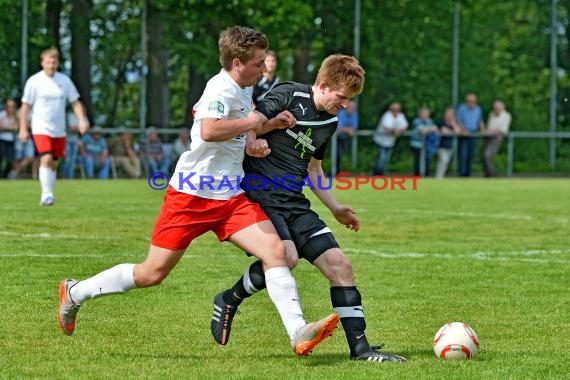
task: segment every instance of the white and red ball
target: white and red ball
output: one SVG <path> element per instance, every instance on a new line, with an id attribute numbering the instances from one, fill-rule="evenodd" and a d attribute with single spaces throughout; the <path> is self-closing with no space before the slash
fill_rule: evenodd
<path id="1" fill-rule="evenodd" d="M 467 324 L 459 322 L 452 322 L 441 327 L 436 334 L 434 338 L 433 345 L 435 354 L 438 358 L 447 359 L 472 359 L 479 353 L 479 339 L 475 331 Z"/>

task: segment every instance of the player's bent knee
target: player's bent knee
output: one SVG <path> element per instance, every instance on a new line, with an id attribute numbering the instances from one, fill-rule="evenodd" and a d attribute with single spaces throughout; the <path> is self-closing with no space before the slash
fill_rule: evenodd
<path id="1" fill-rule="evenodd" d="M 334 249 L 327 252 L 316 260 L 315 263 L 327 278 L 335 285 L 350 285 L 354 283 L 354 276 L 351 262 L 339 249 Z"/>
<path id="2" fill-rule="evenodd" d="M 158 272 L 150 272 L 152 273 L 147 273 L 142 276 L 139 278 L 135 279 L 135 281 L 137 285 L 137 287 L 150 287 L 160 285 L 167 275 L 166 273 Z"/>
<path id="3" fill-rule="evenodd" d="M 283 243 L 285 247 L 286 252 L 286 256 L 287 266 L 288 266 L 290 270 L 292 270 L 296 267 L 298 263 L 299 257 L 296 247 L 293 241 L 288 240 L 284 240 Z"/>
<path id="4" fill-rule="evenodd" d="M 287 265 L 286 249 L 283 243 L 280 239 L 276 238 L 277 239 L 272 240 L 264 247 L 262 249 L 263 252 L 260 254 L 254 254 L 266 265 L 271 266 L 283 266 Z"/>
<path id="5" fill-rule="evenodd" d="M 284 244 L 280 240 L 275 243 L 274 243 L 273 247 L 272 252 L 274 252 L 274 258 L 277 260 L 281 261 L 286 262 L 287 257 L 286 254 L 286 250 Z"/>
<path id="6" fill-rule="evenodd" d="M 298 257 L 295 257 L 287 256 L 286 260 L 287 262 L 287 266 L 288 266 L 290 270 L 292 270 L 298 265 L 298 261 L 299 261 Z"/>
<path id="7" fill-rule="evenodd" d="M 150 268 L 148 265 L 142 264 L 135 267 L 134 274 L 134 280 L 137 288 L 142 288 L 155 286 L 161 284 L 163 280 L 168 276 L 168 272 L 160 269 L 154 268 Z"/>
<path id="8" fill-rule="evenodd" d="M 52 164 L 54 160 L 52 154 L 50 153 L 42 153 L 40 156 L 40 164 L 43 166 L 47 166 Z"/>

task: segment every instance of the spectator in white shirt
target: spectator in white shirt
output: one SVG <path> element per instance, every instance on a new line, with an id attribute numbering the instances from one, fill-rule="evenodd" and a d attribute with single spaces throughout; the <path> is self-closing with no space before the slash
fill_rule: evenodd
<path id="1" fill-rule="evenodd" d="M 495 163 L 495 157 L 499 150 L 502 143 L 503 138 L 509 131 L 512 118 L 510 113 L 506 111 L 504 103 L 498 100 L 493 103 L 493 110 L 489 115 L 485 142 L 484 155 L 484 168 L 486 177 L 496 177 L 498 174 Z"/>
<path id="2" fill-rule="evenodd" d="M 373 172 L 374 175 L 384 175 L 394 146 L 397 138 L 407 131 L 408 122 L 405 116 L 401 111 L 401 105 L 395 101 L 390 106 L 388 111 L 384 113 L 379 122 L 373 139 L 378 148 L 378 157 Z"/>
<path id="3" fill-rule="evenodd" d="M 17 102 L 13 99 L 7 98 L 4 102 L 5 107 L 4 111 L 0 111 L 0 178 L 6 178 L 11 170 L 14 159 L 14 144 L 16 132 L 18 131 Z"/>

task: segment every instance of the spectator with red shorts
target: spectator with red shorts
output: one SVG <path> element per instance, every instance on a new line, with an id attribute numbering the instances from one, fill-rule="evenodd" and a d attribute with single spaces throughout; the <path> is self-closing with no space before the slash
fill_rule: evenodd
<path id="1" fill-rule="evenodd" d="M 32 137 L 40 158 L 39 179 L 41 187 L 40 205 L 45 206 L 52 206 L 55 200 L 53 190 L 56 178 L 57 160 L 65 156 L 66 116 L 66 107 L 69 102 L 79 122 L 79 133 L 84 134 L 88 129 L 82 105 L 79 100 L 79 93 L 70 78 L 57 71 L 59 64 L 59 54 L 56 48 L 49 48 L 40 53 L 42 70 L 29 78 L 25 85 L 20 116 L 19 138 L 25 144 L 29 138 L 27 126 L 28 115 L 31 109 L 33 110 L 32 127 Z"/>

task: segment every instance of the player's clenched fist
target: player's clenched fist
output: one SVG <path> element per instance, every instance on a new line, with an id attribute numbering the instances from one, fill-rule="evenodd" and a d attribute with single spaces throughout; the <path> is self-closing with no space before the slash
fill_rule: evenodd
<path id="1" fill-rule="evenodd" d="M 264 126 L 267 130 L 267 131 L 277 129 L 284 129 L 293 127 L 296 123 L 296 119 L 290 111 L 284 110 L 271 119 L 266 122 Z"/>
<path id="2" fill-rule="evenodd" d="M 287 110 L 285 110 L 276 115 L 274 119 L 276 124 L 276 128 L 281 129 L 294 127 L 296 123 L 296 119 L 295 118 L 291 112 Z"/>
<path id="3" fill-rule="evenodd" d="M 266 140 L 264 139 L 248 139 L 246 146 L 246 154 L 250 156 L 255 157 L 262 158 L 268 155 L 271 151 Z"/>

